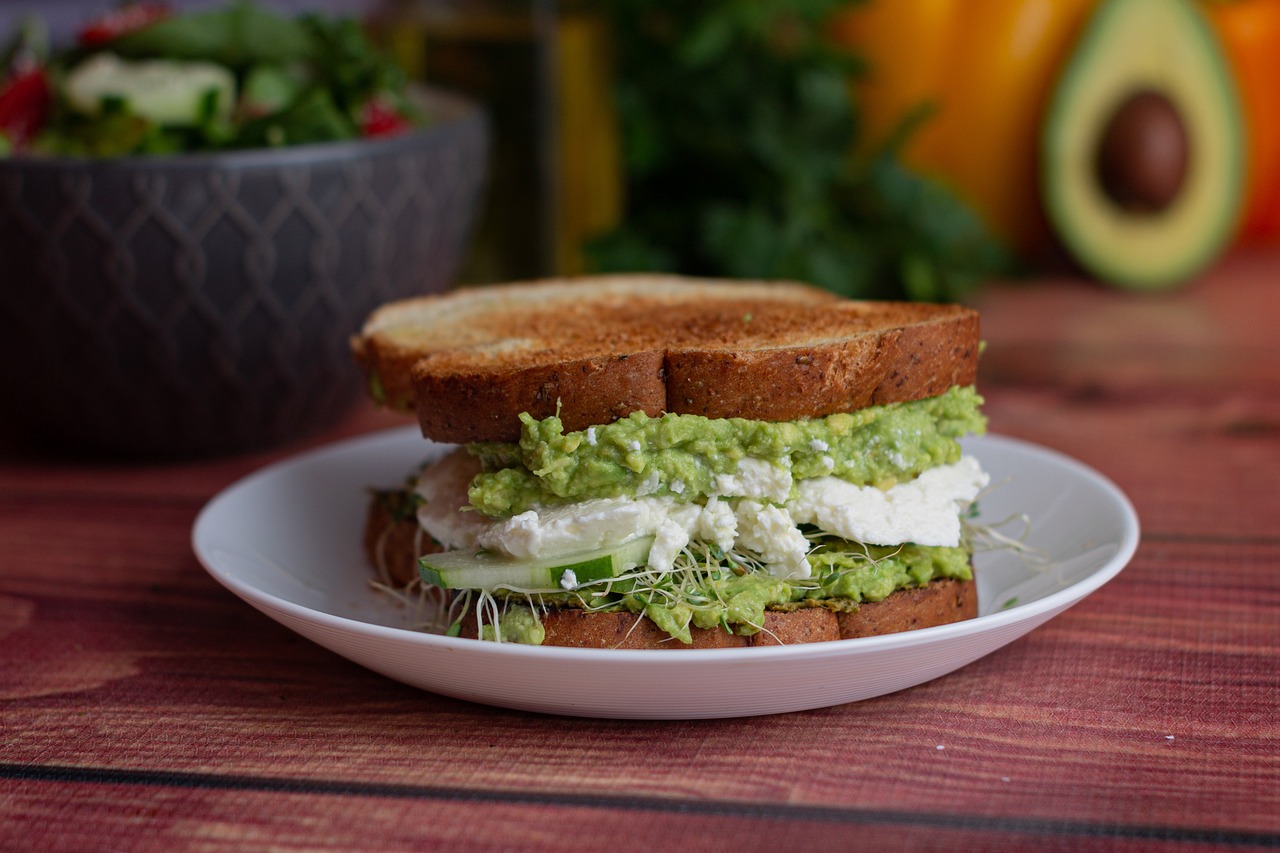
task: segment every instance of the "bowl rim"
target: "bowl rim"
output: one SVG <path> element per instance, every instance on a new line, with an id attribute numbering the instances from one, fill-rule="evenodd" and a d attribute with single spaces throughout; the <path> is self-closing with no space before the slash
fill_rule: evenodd
<path id="1" fill-rule="evenodd" d="M 282 146 L 163 154 L 138 154 L 105 158 L 66 156 L 16 156 L 0 157 L 0 171 L 67 171 L 160 170 L 176 168 L 210 168 L 227 169 L 302 165 L 309 162 L 339 161 L 372 156 L 398 153 L 403 149 L 414 149 L 424 142 L 452 133 L 472 124 L 487 125 L 487 114 L 480 103 L 455 91 L 424 85 L 412 85 L 411 96 L 430 116 L 425 124 L 406 132 L 390 136 Z"/>

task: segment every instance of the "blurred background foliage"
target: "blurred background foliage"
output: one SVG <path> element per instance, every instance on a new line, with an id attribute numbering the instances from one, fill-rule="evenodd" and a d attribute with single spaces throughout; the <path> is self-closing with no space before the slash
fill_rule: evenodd
<path id="1" fill-rule="evenodd" d="M 701 0 L 684 4 L 645 0 L 581 0 L 569 3 L 454 4 L 392 1 L 374 16 L 374 29 L 416 75 L 470 91 L 492 106 L 498 134 L 493 200 L 482 225 L 470 279 L 492 279 L 609 271 L 661 271 L 695 275 L 807 281 L 849 296 L 941 300 L 961 298 L 986 277 L 1009 272 L 1012 257 L 968 206 L 941 184 L 902 167 L 896 149 L 925 115 L 911 115 L 882 139 L 859 145 L 861 125 L 849 81 L 861 70 L 855 55 L 829 38 L 828 23 L 850 0 Z M 533 188 L 523 195 L 502 188 L 522 183 Z"/>
<path id="2" fill-rule="evenodd" d="M 617 51 L 617 106 L 622 142 L 625 202 L 619 226 L 587 244 L 587 266 L 599 270 L 654 269 L 690 274 L 804 280 L 846 295 L 938 300 L 960 298 L 984 277 L 1004 271 L 1009 258 L 973 212 L 940 184 L 903 169 L 896 156 L 898 143 L 914 130 L 910 120 L 870 146 L 858 146 L 860 123 L 848 82 L 860 70 L 855 56 L 833 43 L 827 30 L 831 16 L 848 5 L 846 0 L 778 0 L 765 4 L 724 0 L 660 5 L 644 0 L 596 0 L 588 6 L 610 24 Z"/>

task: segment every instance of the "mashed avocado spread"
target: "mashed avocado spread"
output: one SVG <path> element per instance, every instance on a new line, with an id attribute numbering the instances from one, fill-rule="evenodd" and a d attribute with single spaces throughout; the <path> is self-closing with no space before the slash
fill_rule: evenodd
<path id="1" fill-rule="evenodd" d="M 985 418 L 978 412 L 982 401 L 974 388 L 957 386 L 934 398 L 874 406 L 851 413 L 785 422 L 765 422 L 737 418 L 713 419 L 695 415 L 668 414 L 654 418 L 638 412 L 612 423 L 566 434 L 558 416 L 539 420 L 521 414 L 522 434 L 519 444 L 475 444 L 468 449 L 482 461 L 486 470 L 475 478 L 468 493 L 472 507 L 493 518 L 516 514 L 536 505 L 567 503 L 589 499 L 650 494 L 689 502 L 711 493 L 717 475 L 733 475 L 741 458 L 750 457 L 789 468 L 793 480 L 832 475 L 858 485 L 886 487 L 915 477 L 928 468 L 957 461 L 960 456 L 959 437 L 985 431 Z"/>
<path id="2" fill-rule="evenodd" d="M 625 610 L 646 616 L 677 641 L 692 643 L 691 628 L 721 627 L 744 636 L 759 632 L 768 608 L 784 610 L 815 606 L 854 610 L 859 603 L 879 601 L 901 588 L 922 586 L 939 577 L 967 580 L 972 577 L 968 549 L 909 545 L 894 547 L 857 546 L 859 550 L 849 551 L 849 543 L 831 543 L 819 546 L 809 558 L 815 572 L 810 579 L 783 580 L 763 572 L 736 573 L 728 566 L 704 573 L 674 573 L 654 583 L 631 581 L 611 584 L 605 602 L 589 598 L 591 591 L 550 595 L 510 596 L 496 626 L 486 625 L 482 637 L 495 640 L 500 630 L 503 641 L 539 645 L 546 634 L 535 612 L 539 605 L 552 604 L 601 610 Z"/>

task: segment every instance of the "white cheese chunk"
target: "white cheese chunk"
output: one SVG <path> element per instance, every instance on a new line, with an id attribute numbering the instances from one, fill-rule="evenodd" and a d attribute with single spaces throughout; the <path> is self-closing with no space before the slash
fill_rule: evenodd
<path id="1" fill-rule="evenodd" d="M 128 112 L 159 124 L 190 127 L 200 124 L 205 104 L 211 104 L 217 118 L 228 119 L 235 104 L 236 81 L 231 71 L 215 63 L 199 61 L 175 61 L 159 59 L 125 60 L 110 52 L 100 52 L 92 55 L 72 68 L 66 76 L 63 88 L 68 103 L 76 110 L 87 115 L 98 115 L 104 110 L 104 100 L 121 99 Z"/>
<path id="2" fill-rule="evenodd" d="M 809 549 L 808 541 L 797 527 L 787 510 L 780 506 L 763 504 L 750 500 L 741 500 L 737 506 L 738 534 L 737 545 L 757 556 L 769 569 L 770 573 L 780 577 L 808 577 L 811 571 L 806 556 Z"/>
<path id="3" fill-rule="evenodd" d="M 674 570 L 674 561 L 690 540 L 690 532 L 682 522 L 689 522 L 688 518 L 680 519 L 669 517 L 658 521 L 654 526 L 654 540 L 647 561 L 648 566 L 656 571 L 667 572 Z"/>
<path id="4" fill-rule="evenodd" d="M 537 557 L 603 548 L 624 542 L 636 536 L 654 533 L 665 517 L 652 498 L 634 499 L 616 498 L 590 500 L 571 504 L 532 508 L 509 519 L 496 521 L 480 535 L 477 544 L 487 549 L 496 550 L 521 558 Z"/>
<path id="5" fill-rule="evenodd" d="M 859 487 L 837 478 L 827 477 L 799 481 L 796 498 L 788 507 L 795 522 L 812 524 L 833 535 L 870 544 L 891 545 L 913 542 L 922 545 L 953 546 L 960 544 L 961 528 L 959 515 L 961 508 L 971 502 L 990 480 L 974 457 L 963 457 L 959 462 L 927 470 L 914 480 L 883 490 L 872 487 Z"/>
<path id="6" fill-rule="evenodd" d="M 468 488 L 471 481 L 481 469 L 480 462 L 464 449 L 458 449 L 431 465 L 419 479 L 415 491 L 423 500 L 417 511 L 418 523 L 429 535 L 448 549 L 474 548 L 481 534 L 491 526 L 492 520 L 476 511 L 464 512 L 459 509 L 468 504 Z"/>
<path id="7" fill-rule="evenodd" d="M 736 474 L 717 474 L 713 479 L 713 492 L 724 497 L 740 497 L 769 500 L 780 504 L 788 499 L 792 484 L 792 476 L 790 468 L 753 457 L 745 457 L 739 460 Z"/>
<path id="8" fill-rule="evenodd" d="M 737 538 L 738 523 L 732 505 L 727 501 L 710 498 L 697 517 L 697 525 L 692 534 L 702 541 L 712 543 L 726 551 L 731 550 Z"/>

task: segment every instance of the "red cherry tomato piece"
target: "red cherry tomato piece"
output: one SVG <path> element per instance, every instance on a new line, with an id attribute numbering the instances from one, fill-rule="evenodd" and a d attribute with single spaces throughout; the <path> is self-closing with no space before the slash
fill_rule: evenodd
<path id="1" fill-rule="evenodd" d="M 364 137 L 377 137 L 394 135 L 409 130 L 411 126 L 410 122 L 391 105 L 384 100 L 375 97 L 365 103 L 361 112 L 360 120 L 361 132 Z"/>
<path id="2" fill-rule="evenodd" d="M 78 38 L 81 45 L 89 47 L 101 46 L 121 36 L 141 29 L 157 21 L 169 17 L 171 10 L 167 4 L 154 2 L 140 2 L 127 5 L 103 15 L 92 21 L 80 30 Z"/>
<path id="3" fill-rule="evenodd" d="M 0 131 L 14 148 L 19 149 L 44 126 L 52 100 L 52 90 L 44 70 L 39 68 L 18 74 L 8 81 L 0 90 Z"/>

